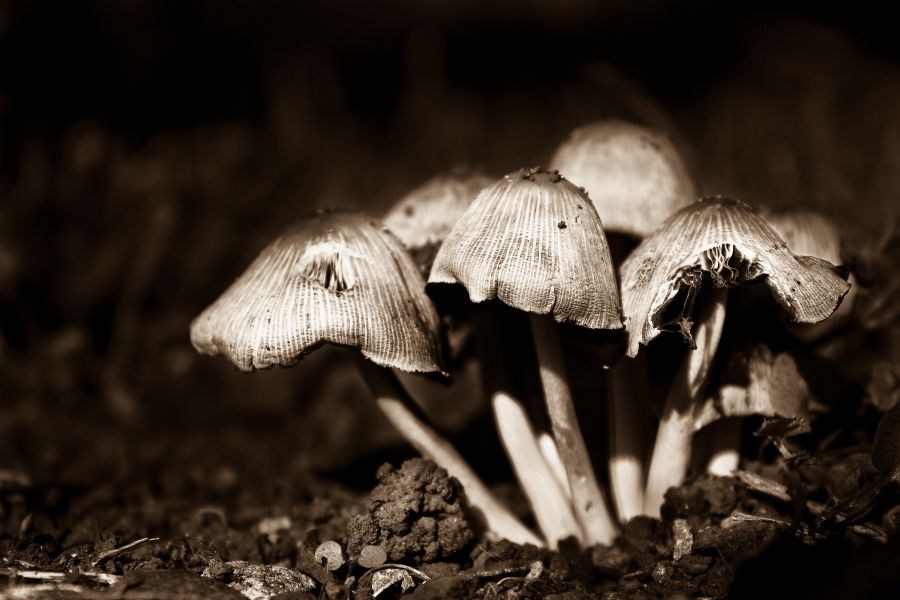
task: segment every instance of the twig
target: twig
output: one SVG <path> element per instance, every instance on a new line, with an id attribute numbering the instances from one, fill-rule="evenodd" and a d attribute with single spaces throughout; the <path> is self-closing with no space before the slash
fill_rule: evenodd
<path id="1" fill-rule="evenodd" d="M 157 542 L 160 538 L 157 537 L 153 538 L 145 537 L 124 545 L 102 553 L 91 563 L 94 568 L 102 562 L 141 545 L 152 542 Z"/>

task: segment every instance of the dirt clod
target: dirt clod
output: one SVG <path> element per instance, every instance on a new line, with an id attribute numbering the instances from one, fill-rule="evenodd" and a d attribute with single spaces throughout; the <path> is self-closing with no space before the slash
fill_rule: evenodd
<path id="1" fill-rule="evenodd" d="M 445 470 L 425 459 L 407 460 L 398 470 L 387 464 L 381 467 L 377 475 L 379 483 L 371 492 L 367 515 L 354 516 L 347 525 L 348 549 L 351 557 L 357 558 L 366 545 L 382 545 L 390 561 L 410 561 L 419 564 L 452 557 L 466 548 L 476 537 L 467 514 L 464 492 L 459 482 L 449 476 Z"/>

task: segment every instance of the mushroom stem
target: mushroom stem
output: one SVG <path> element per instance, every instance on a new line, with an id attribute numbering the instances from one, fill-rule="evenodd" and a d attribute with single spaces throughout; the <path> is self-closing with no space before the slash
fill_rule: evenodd
<path id="1" fill-rule="evenodd" d="M 714 356 L 720 340 L 726 311 L 727 288 L 714 288 L 710 294 L 709 302 L 698 320 L 694 333 L 695 348 L 689 350 L 670 388 L 664 408 L 651 459 L 644 505 L 644 513 L 658 518 L 665 493 L 670 487 L 680 485 L 686 474 L 691 454 L 696 408 L 707 383 Z"/>
<path id="2" fill-rule="evenodd" d="M 709 425 L 712 429 L 711 450 L 706 467 L 706 472 L 711 475 L 724 476 L 732 476 L 734 471 L 738 468 L 740 457 L 740 448 L 742 425 L 742 418 L 726 418 Z"/>
<path id="3" fill-rule="evenodd" d="M 501 440 L 515 472 L 516 476 L 532 506 L 538 524 L 550 547 L 555 548 L 560 541 L 573 536 L 580 540 L 583 536 L 568 499 L 563 495 L 535 439 L 535 435 L 521 402 L 502 391 L 495 391 L 491 398 L 494 414 Z"/>
<path id="4" fill-rule="evenodd" d="M 585 545 L 609 544 L 614 540 L 616 529 L 596 478 L 578 422 L 566 372 L 562 349 L 555 323 L 550 316 L 531 314 L 531 321 L 542 384 L 551 424 L 570 487 L 575 514 L 584 532 Z"/>
<path id="5" fill-rule="evenodd" d="M 482 481 L 451 444 L 440 436 L 428 423 L 392 371 L 373 364 L 358 353 L 354 353 L 358 370 L 373 394 L 379 407 L 398 432 L 421 454 L 447 470 L 449 474 L 459 480 L 466 492 L 470 505 L 482 513 L 488 529 L 496 535 L 516 543 L 542 545 L 542 541 L 519 521 L 507 508 L 500 504 Z"/>
<path id="6" fill-rule="evenodd" d="M 608 392 L 610 454 L 609 463 L 611 492 L 620 522 L 625 522 L 643 513 L 644 501 L 644 444 L 645 440 L 644 423 L 647 403 L 646 374 L 640 357 L 636 359 L 623 358 L 608 374 Z"/>
<path id="7" fill-rule="evenodd" d="M 547 432 L 541 432 L 538 436 L 538 444 L 542 454 L 551 471 L 553 477 L 567 501 L 571 503 L 571 493 L 566 474 L 565 468 L 560 457 L 558 448 L 555 440 L 551 434 Z"/>
<path id="8" fill-rule="evenodd" d="M 481 378 L 485 395 L 491 399 L 495 422 L 501 442 L 522 489 L 531 505 L 533 513 L 548 544 L 555 548 L 561 540 L 573 536 L 581 540 L 582 532 L 568 499 L 563 494 L 543 454 L 523 403 L 511 392 L 512 384 L 501 322 L 480 310 L 476 309 L 474 313 L 476 345 L 481 362 Z"/>

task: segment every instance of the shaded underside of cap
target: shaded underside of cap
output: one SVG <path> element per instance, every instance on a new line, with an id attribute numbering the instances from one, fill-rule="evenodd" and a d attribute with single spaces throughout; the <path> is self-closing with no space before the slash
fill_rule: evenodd
<path id="1" fill-rule="evenodd" d="M 636 356 L 640 344 L 647 344 L 666 327 L 663 315 L 673 313 L 671 303 L 688 301 L 681 316 L 690 319 L 690 302 L 705 279 L 717 287 L 730 287 L 757 280 L 764 281 L 777 301 L 796 323 L 816 323 L 832 315 L 850 286 L 830 262 L 815 257 L 794 255 L 780 237 L 755 210 L 738 201 L 720 197 L 712 197 L 690 205 L 669 218 L 659 230 L 640 244 L 622 266 L 622 298 L 628 336 L 628 356 Z"/>
<path id="2" fill-rule="evenodd" d="M 479 192 L 493 182 L 492 178 L 467 169 L 456 169 L 448 173 L 436 176 L 410 192 L 394 205 L 384 216 L 384 223 L 400 240 L 408 249 L 416 250 L 426 246 L 435 246 L 441 244 L 457 220 L 462 216 Z"/>
<path id="3" fill-rule="evenodd" d="M 277 366 L 289 366 L 325 342 L 358 348 L 367 358 L 380 365 L 415 372 L 441 372 L 439 325 L 437 313 L 424 291 L 424 282 L 397 239 L 379 222 L 358 212 L 319 212 L 294 224 L 267 246 L 239 278 L 191 324 L 191 341 L 197 350 L 208 355 L 222 354 L 243 371 Z"/>
<path id="4" fill-rule="evenodd" d="M 667 138 L 641 126 L 616 120 L 598 122 L 576 129 L 558 149 L 551 162 L 552 168 L 557 169 L 577 185 L 584 187 L 601 218 L 606 231 L 622 233 L 642 238 L 653 232 L 673 213 L 697 199 L 695 186 L 677 150 Z"/>
<path id="5" fill-rule="evenodd" d="M 482 191 L 451 231 L 438 253 L 428 283 L 459 283 L 466 288 L 472 301 L 479 302 L 496 298 L 510 306 L 531 313 L 552 315 L 557 322 L 568 322 L 594 329 L 621 329 L 621 311 L 614 272 L 600 219 L 584 193 L 560 175 L 536 169 L 524 169 L 506 176 Z"/>

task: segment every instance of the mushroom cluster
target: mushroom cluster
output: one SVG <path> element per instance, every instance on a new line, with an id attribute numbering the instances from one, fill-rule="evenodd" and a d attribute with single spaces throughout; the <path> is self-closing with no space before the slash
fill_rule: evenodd
<path id="1" fill-rule="evenodd" d="M 658 515 L 665 490 L 682 482 L 696 458 L 693 434 L 723 417 L 806 411 L 769 379 L 797 371 L 789 356 L 771 352 L 761 340 L 749 342 L 747 385 L 711 389 L 711 371 L 719 356 L 729 290 L 762 282 L 788 319 L 805 325 L 823 321 L 836 311 L 849 288 L 835 249 L 804 246 L 805 221 L 774 216 L 772 225 L 745 203 L 718 195 L 697 200 L 697 188 L 675 144 L 662 135 L 631 123 L 605 120 L 579 129 L 555 152 L 550 169 L 523 168 L 495 180 L 478 173 L 458 169 L 432 179 L 405 196 L 380 221 L 355 211 L 322 211 L 303 217 L 267 246 L 241 276 L 191 324 L 191 341 L 198 352 L 223 355 L 243 371 L 291 365 L 325 343 L 346 347 L 383 414 L 418 452 L 447 470 L 460 484 L 492 536 L 552 547 L 572 537 L 584 546 L 612 543 L 620 523 L 641 514 Z M 535 533 L 493 495 L 476 471 L 438 431 L 394 371 L 454 376 L 459 365 L 445 358 L 447 315 L 438 312 L 433 297 L 468 297 L 451 308 L 454 323 L 465 322 L 473 335 L 486 403 L 492 408 L 499 438 L 540 531 Z M 609 473 L 599 472 L 589 456 L 596 450 L 597 423 L 580 423 L 566 358 L 572 335 L 591 344 L 618 345 L 621 360 L 612 366 L 598 363 L 591 377 L 608 408 Z M 641 350 L 667 331 L 686 343 L 680 366 L 671 381 L 652 374 Z M 737 467 L 740 427 L 730 427 L 713 449 L 712 472 L 727 472 Z M 652 411 L 648 382 L 668 388 L 655 442 L 648 440 Z M 528 324 L 529 344 L 511 344 L 508 325 L 512 317 Z M 536 365 L 533 390 L 520 366 Z M 540 407 L 527 401 L 528 396 L 541 396 Z"/>

